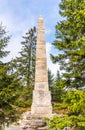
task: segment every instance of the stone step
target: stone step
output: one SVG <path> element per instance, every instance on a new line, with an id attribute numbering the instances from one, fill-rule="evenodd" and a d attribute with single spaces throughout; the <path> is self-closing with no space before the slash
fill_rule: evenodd
<path id="1" fill-rule="evenodd" d="M 44 127 L 37 128 L 37 130 L 46 130 L 46 126 Z"/>

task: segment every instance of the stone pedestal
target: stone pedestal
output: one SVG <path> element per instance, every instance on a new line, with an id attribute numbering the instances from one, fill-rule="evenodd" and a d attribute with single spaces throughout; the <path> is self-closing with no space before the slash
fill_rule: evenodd
<path id="1" fill-rule="evenodd" d="M 36 59 L 35 74 L 35 85 L 33 93 L 33 100 L 31 108 L 31 115 L 35 117 L 50 117 L 52 114 L 51 96 L 51 94 L 49 90 L 48 83 L 48 74 L 47 67 L 46 52 L 45 36 L 44 27 L 44 22 L 42 17 L 39 17 L 38 22 L 37 37 L 36 53 Z"/>
<path id="2" fill-rule="evenodd" d="M 33 93 L 33 101 L 31 109 L 31 114 L 35 116 L 36 117 L 50 117 L 52 114 L 52 109 L 51 100 L 51 96 L 50 91 L 38 91 L 34 90 Z"/>

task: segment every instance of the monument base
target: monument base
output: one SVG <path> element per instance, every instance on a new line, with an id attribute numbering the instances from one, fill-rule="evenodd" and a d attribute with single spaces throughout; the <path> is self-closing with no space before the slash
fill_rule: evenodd
<path id="1" fill-rule="evenodd" d="M 33 102 L 31 108 L 31 115 L 34 117 L 50 117 L 52 114 L 52 108 L 51 99 L 51 95 L 50 91 L 42 91 L 34 90 L 33 93 Z"/>

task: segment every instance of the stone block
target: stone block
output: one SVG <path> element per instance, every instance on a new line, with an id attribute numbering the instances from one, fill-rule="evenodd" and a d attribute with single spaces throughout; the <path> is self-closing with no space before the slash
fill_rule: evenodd
<path id="1" fill-rule="evenodd" d="M 51 98 L 51 96 L 50 91 L 35 91 L 34 89 L 33 94 L 33 102 L 31 108 L 31 115 L 38 117 L 47 117 L 51 116 L 52 112 Z"/>

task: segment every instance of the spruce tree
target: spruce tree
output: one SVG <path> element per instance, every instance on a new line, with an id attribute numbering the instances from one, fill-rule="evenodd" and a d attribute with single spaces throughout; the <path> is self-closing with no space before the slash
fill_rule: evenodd
<path id="1" fill-rule="evenodd" d="M 85 112 L 84 107 L 85 107 L 84 103 L 85 97 L 84 99 L 85 91 L 83 90 L 76 90 L 79 89 L 84 89 L 85 85 L 85 1 L 83 0 L 61 0 L 60 7 L 60 14 L 64 19 L 58 23 L 57 22 L 56 29 L 56 39 L 53 44 L 54 47 L 60 51 L 58 55 L 55 56 L 51 54 L 52 61 L 55 63 L 58 62 L 60 65 L 61 70 L 64 70 L 62 74 L 63 77 L 62 78 L 61 83 L 65 89 L 66 93 L 64 99 L 63 97 L 63 102 L 61 105 L 61 109 L 64 108 L 67 110 L 66 113 L 61 116 L 54 116 L 50 123 L 49 121 L 50 128 L 48 129 L 63 129 L 68 126 L 72 129 L 79 130 L 77 129 L 81 130 L 85 129 Z M 56 86 L 59 86 L 59 82 L 56 82 Z M 67 88 L 73 88 L 71 89 L 67 90 L 69 89 Z"/>
<path id="2" fill-rule="evenodd" d="M 53 89 L 54 85 L 54 76 L 51 71 L 52 70 L 48 69 L 48 82 L 49 88 L 51 92 L 52 99 L 53 101 L 53 93 L 54 87 Z"/>
<path id="3" fill-rule="evenodd" d="M 57 62 L 60 64 L 60 68 L 63 70 L 64 70 L 63 76 L 65 81 L 65 87 L 70 88 L 74 88 L 79 89 L 83 87 L 85 87 L 85 1 L 83 0 L 79 1 L 81 0 L 62 0 L 60 4 L 60 14 L 64 19 L 57 24 L 56 27 L 56 39 L 53 44 L 53 46 L 59 50 L 61 50 L 60 51 L 59 55 L 55 56 L 51 55 L 52 60 L 54 63 Z"/>
<path id="4" fill-rule="evenodd" d="M 64 80 L 62 78 L 62 76 L 61 76 L 59 71 L 57 71 L 57 73 L 55 77 L 53 89 L 53 100 L 58 102 L 62 102 L 63 100 L 64 94 L 65 96 L 64 84 Z"/>
<path id="5" fill-rule="evenodd" d="M 36 28 L 34 27 L 29 30 L 28 31 L 25 36 L 23 36 L 24 41 L 21 42 L 22 48 L 20 52 L 20 56 L 15 59 L 14 59 L 12 63 L 14 68 L 15 74 L 22 83 L 24 87 L 25 85 L 27 88 L 32 87 L 33 87 L 34 83 L 35 67 L 35 61 L 36 45 Z"/>
<path id="6" fill-rule="evenodd" d="M 6 51 L 5 49 L 7 45 L 7 43 L 8 43 L 10 38 L 7 34 L 6 29 L 7 28 L 3 26 L 1 22 L 0 24 L 0 61 L 1 63 L 1 59 L 6 56 L 8 55 L 9 51 Z"/>
<path id="7" fill-rule="evenodd" d="M 25 93 L 21 94 L 22 95 L 24 94 L 24 100 L 25 98 L 28 102 L 29 97 L 30 99 L 32 95 L 32 91 L 34 86 L 35 70 L 35 63 L 36 47 L 36 27 L 34 27 L 29 30 L 28 31 L 24 37 L 23 35 L 23 39 L 24 39 L 21 43 L 22 47 L 20 53 L 19 51 L 20 55 L 20 56 L 13 60 L 11 65 L 12 67 L 12 72 L 15 76 L 16 77 L 17 77 L 20 83 L 21 83 L 23 88 L 22 88 L 24 92 Z"/>
<path id="8" fill-rule="evenodd" d="M 9 123 L 9 122 L 14 120 L 15 118 L 15 108 L 14 110 L 13 104 L 17 98 L 16 91 L 19 87 L 20 86 L 17 80 L 14 80 L 14 75 L 12 75 L 10 74 L 9 63 L 5 62 L 7 63 L 3 63 L 3 58 L 7 56 L 9 53 L 9 51 L 6 51 L 6 47 L 8 44 L 10 37 L 7 35 L 6 28 L 1 25 L 3 24 L 0 24 L 0 129 L 1 129 L 3 124 L 5 123 Z"/>
<path id="9" fill-rule="evenodd" d="M 48 81 L 49 87 L 51 90 L 53 86 L 54 76 L 51 71 L 52 70 L 48 69 Z"/>

